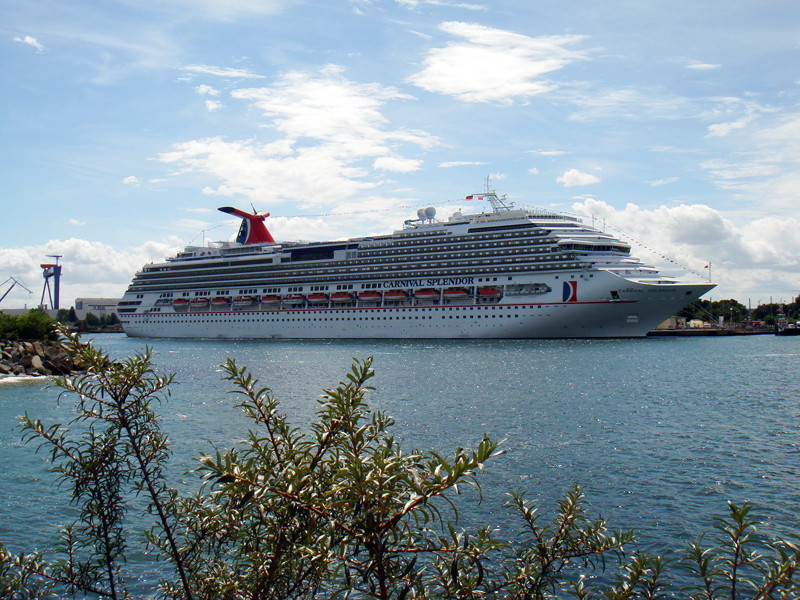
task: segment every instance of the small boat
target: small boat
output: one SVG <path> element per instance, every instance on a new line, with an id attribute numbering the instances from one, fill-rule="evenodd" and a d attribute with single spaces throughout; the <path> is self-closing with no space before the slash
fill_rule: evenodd
<path id="1" fill-rule="evenodd" d="M 177 298 L 172 301 L 172 305 L 175 310 L 182 310 L 187 309 L 189 305 L 189 301 L 185 298 Z"/>
<path id="2" fill-rule="evenodd" d="M 382 295 L 380 292 L 370 291 L 363 291 L 359 293 L 358 298 L 362 302 L 378 302 L 382 299 Z"/>
<path id="3" fill-rule="evenodd" d="M 238 296 L 233 299 L 233 306 L 237 308 L 252 306 L 255 302 L 255 298 L 251 296 Z"/>
<path id="4" fill-rule="evenodd" d="M 302 304 L 305 300 L 305 296 L 301 294 L 290 294 L 283 296 L 282 301 L 285 304 L 293 305 Z"/>
<path id="5" fill-rule="evenodd" d="M 419 299 L 425 299 L 434 300 L 440 298 L 440 291 L 432 288 L 424 288 L 426 289 L 421 289 L 414 292 L 414 296 Z"/>
<path id="6" fill-rule="evenodd" d="M 469 292 L 463 288 L 448 288 L 443 291 L 443 296 L 448 299 L 460 299 L 469 297 Z"/>
<path id="7" fill-rule="evenodd" d="M 800 327 L 795 323 L 788 323 L 787 317 L 782 307 L 778 307 L 777 320 L 775 327 L 775 335 L 780 336 L 793 336 L 800 335 Z"/>
<path id="8" fill-rule="evenodd" d="M 494 299 L 501 298 L 502 294 L 501 290 L 495 287 L 490 286 L 486 286 L 478 289 L 478 294 L 479 298 L 483 298 Z"/>
<path id="9" fill-rule="evenodd" d="M 408 297 L 408 293 L 404 291 L 399 291 L 395 290 L 393 291 L 389 291 L 385 292 L 384 296 L 385 300 L 390 301 L 403 300 Z"/>
<path id="10" fill-rule="evenodd" d="M 199 309 L 203 308 L 208 307 L 209 303 L 209 299 L 206 297 L 195 297 L 190 300 L 190 304 L 191 308 L 195 309 Z"/>
<path id="11" fill-rule="evenodd" d="M 307 299 L 309 304 L 316 304 L 327 303 L 329 299 L 328 294 L 322 293 L 313 293 L 309 294 Z"/>
<path id="12" fill-rule="evenodd" d="M 337 292 L 331 295 L 331 300 L 336 303 L 341 303 L 353 301 L 354 297 L 352 293 L 346 292 Z"/>
<path id="13" fill-rule="evenodd" d="M 261 298 L 261 304 L 268 305 L 275 305 L 280 304 L 281 300 L 280 296 L 274 295 L 266 295 Z"/>
<path id="14" fill-rule="evenodd" d="M 210 304 L 212 308 L 223 308 L 228 307 L 231 303 L 231 299 L 228 297 L 224 297 L 220 296 L 212 299 Z"/>

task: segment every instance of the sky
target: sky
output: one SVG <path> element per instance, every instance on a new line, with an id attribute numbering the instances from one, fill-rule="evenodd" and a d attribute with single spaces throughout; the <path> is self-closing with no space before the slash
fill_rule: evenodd
<path id="1" fill-rule="evenodd" d="M 70 306 L 76 297 L 120 297 L 137 269 L 190 245 L 235 238 L 239 220 L 215 210 L 222 205 L 271 212 L 267 225 L 277 240 L 323 240 L 390 233 L 423 207 L 434 206 L 440 220 L 457 210 L 474 213 L 489 207 L 464 198 L 489 186 L 519 206 L 565 211 L 632 244 L 632 253 L 668 274 L 718 283 L 707 299 L 734 298 L 746 305 L 792 301 L 800 292 L 800 3 L 795 0 L 658 1 L 610 0 L 158 0 L 3 0 L 0 4 L 0 182 L 3 218 L 0 262 L 0 297 L 17 281 L 0 308 L 34 307 L 43 300 L 42 264 L 62 255 L 61 306 Z"/>

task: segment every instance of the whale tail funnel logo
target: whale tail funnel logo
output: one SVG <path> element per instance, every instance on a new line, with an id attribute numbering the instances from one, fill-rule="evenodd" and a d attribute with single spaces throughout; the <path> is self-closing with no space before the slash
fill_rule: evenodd
<path id="1" fill-rule="evenodd" d="M 268 212 L 255 213 L 255 211 L 251 214 L 232 207 L 221 207 L 217 210 L 242 218 L 242 223 L 235 241 L 241 244 L 274 243 L 275 241 L 265 225 L 264 220 L 269 216 Z"/>
<path id="2" fill-rule="evenodd" d="M 563 281 L 563 302 L 577 302 L 577 281 Z"/>

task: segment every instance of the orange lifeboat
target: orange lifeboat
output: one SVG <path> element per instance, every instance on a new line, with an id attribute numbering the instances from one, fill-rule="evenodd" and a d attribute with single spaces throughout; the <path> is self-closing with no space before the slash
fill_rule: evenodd
<path id="1" fill-rule="evenodd" d="M 494 299 L 501 298 L 502 294 L 501 290 L 495 287 L 489 286 L 478 288 L 478 294 L 480 298 Z"/>
<path id="2" fill-rule="evenodd" d="M 440 294 L 438 290 L 431 288 L 427 288 L 425 289 L 421 289 L 414 292 L 415 297 L 425 300 L 434 300 L 439 298 Z"/>
<path id="3" fill-rule="evenodd" d="M 369 291 L 363 291 L 358 294 L 358 299 L 363 302 L 378 302 L 381 300 L 382 296 L 381 292 Z"/>
<path id="4" fill-rule="evenodd" d="M 183 310 L 187 309 L 189 305 L 189 301 L 185 298 L 177 298 L 172 301 L 172 305 L 175 310 Z"/>
<path id="5" fill-rule="evenodd" d="M 329 298 L 328 294 L 322 293 L 313 293 L 308 295 L 308 300 L 309 304 L 318 304 L 327 303 Z"/>
<path id="6" fill-rule="evenodd" d="M 443 291 L 444 297 L 450 299 L 461 299 L 469 297 L 469 292 L 463 288 L 448 288 Z"/>
<path id="7" fill-rule="evenodd" d="M 200 309 L 208 307 L 209 303 L 209 299 L 206 297 L 195 297 L 190 300 L 190 305 L 192 309 Z"/>
<path id="8" fill-rule="evenodd" d="M 341 303 L 348 302 L 352 301 L 354 297 L 352 293 L 346 292 L 337 292 L 331 295 L 331 300 L 336 303 Z"/>
<path id="9" fill-rule="evenodd" d="M 408 296 L 407 292 L 400 290 L 389 291 L 385 292 L 384 297 L 387 300 L 402 300 L 407 298 Z"/>
<path id="10" fill-rule="evenodd" d="M 233 303 L 234 307 L 241 308 L 251 306 L 255 303 L 255 299 L 251 296 L 238 296 L 233 299 Z"/>

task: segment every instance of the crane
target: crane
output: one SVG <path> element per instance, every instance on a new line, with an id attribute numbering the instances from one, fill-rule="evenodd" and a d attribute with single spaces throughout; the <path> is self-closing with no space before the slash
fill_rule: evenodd
<path id="1" fill-rule="evenodd" d="M 10 281 L 12 282 L 8 289 L 3 294 L 0 298 L 0 304 L 4 300 L 16 285 L 18 285 L 24 289 L 30 294 L 32 294 L 31 290 L 30 290 L 22 283 L 14 277 L 10 277 L 0 285 L 5 285 Z"/>
<path id="2" fill-rule="evenodd" d="M 48 294 L 51 306 L 53 310 L 59 310 L 60 294 L 60 279 L 62 270 L 62 266 L 57 263 L 63 255 L 48 255 L 48 257 L 55 259 L 55 263 L 40 264 L 40 266 L 43 270 L 43 276 L 45 280 L 40 306 L 45 307 L 44 302 L 45 294 Z M 52 277 L 54 284 L 53 294 L 51 295 L 49 282 Z"/>

